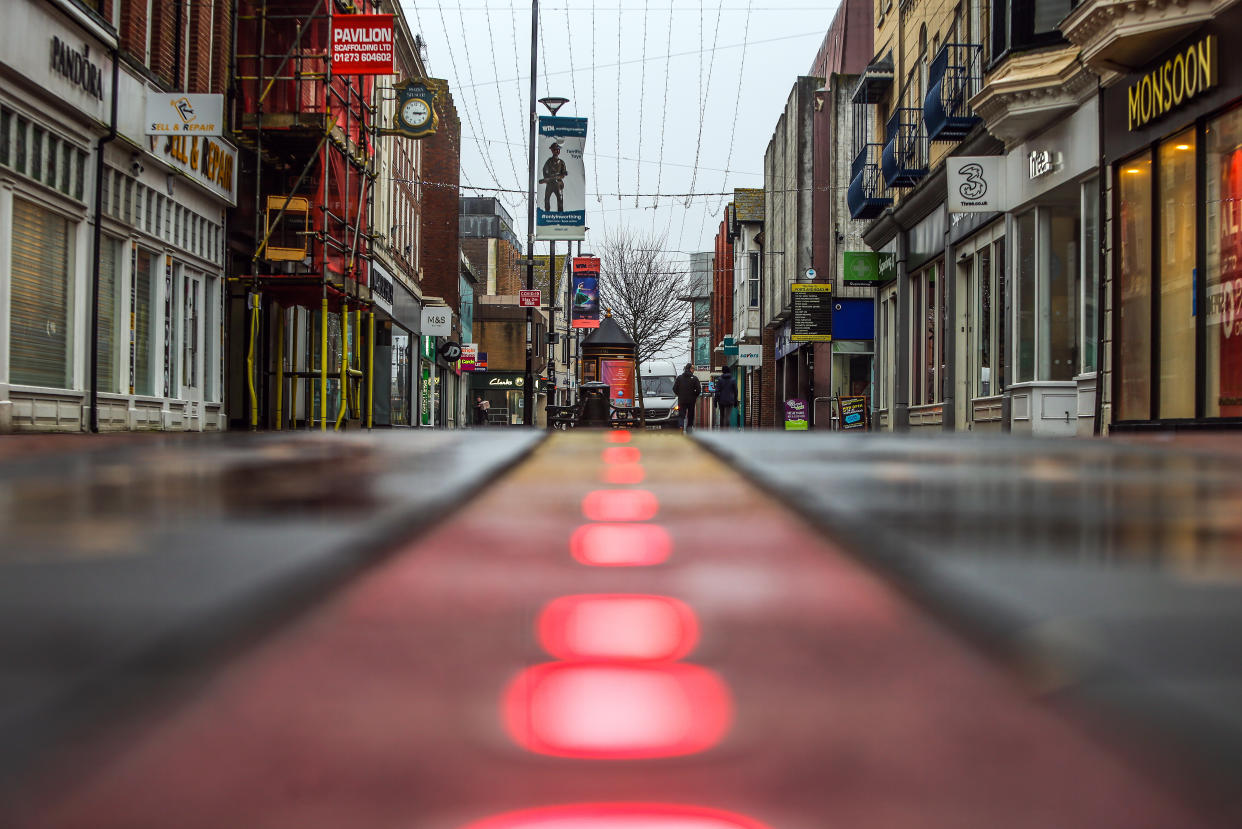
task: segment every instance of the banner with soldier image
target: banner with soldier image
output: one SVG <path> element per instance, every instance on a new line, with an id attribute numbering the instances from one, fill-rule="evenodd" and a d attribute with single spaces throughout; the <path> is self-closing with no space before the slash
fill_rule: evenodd
<path id="1" fill-rule="evenodd" d="M 535 239 L 540 240 L 583 240 L 585 232 L 585 170 L 583 158 L 588 119 L 541 116 L 538 120 L 537 139 L 536 230 Z"/>

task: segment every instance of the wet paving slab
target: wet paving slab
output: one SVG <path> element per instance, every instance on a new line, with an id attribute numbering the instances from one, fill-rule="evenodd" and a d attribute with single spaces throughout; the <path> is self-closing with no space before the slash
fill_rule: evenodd
<path id="1" fill-rule="evenodd" d="M 791 510 L 792 500 L 771 484 L 758 485 L 684 436 L 579 432 L 554 436 L 451 514 L 237 652 L 160 702 L 97 726 L 48 752 L 0 811 L 0 825 L 28 829 L 183 827 L 462 829 L 817 829 L 840 825 L 867 829 L 1228 826 L 1231 818 L 1163 772 L 1084 732 L 1078 723 L 929 614 L 821 524 Z M 775 441 L 761 452 L 766 463 L 815 445 Z"/>
<path id="2" fill-rule="evenodd" d="M 134 699 L 177 679 L 214 649 L 274 622 L 385 552 L 394 543 L 441 519 L 534 448 L 538 434 L 376 433 L 365 435 L 128 436 L 70 440 L 8 438 L 0 444 L 0 769 L 20 767 L 30 756 L 79 724 L 107 714 L 110 703 Z"/>
<path id="3" fill-rule="evenodd" d="M 1176 747 L 1207 759 L 1209 776 L 1223 771 L 1223 785 L 1242 788 L 1242 493 L 1242 458 L 1237 441 L 1228 436 L 1191 441 L 1036 441 L 1016 438 L 747 434 L 700 434 L 702 443 L 891 577 L 937 612 L 998 649 L 1047 694 L 1084 702 L 1113 717 L 1118 728 L 1157 733 Z"/>

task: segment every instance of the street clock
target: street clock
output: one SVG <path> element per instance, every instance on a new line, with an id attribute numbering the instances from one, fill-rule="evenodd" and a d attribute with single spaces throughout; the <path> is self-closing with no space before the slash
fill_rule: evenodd
<path id="1" fill-rule="evenodd" d="M 434 90 L 422 81 L 406 81 L 393 87 L 398 93 L 398 100 L 392 132 L 410 138 L 419 139 L 436 131 L 438 119 L 434 109 L 435 97 Z"/>

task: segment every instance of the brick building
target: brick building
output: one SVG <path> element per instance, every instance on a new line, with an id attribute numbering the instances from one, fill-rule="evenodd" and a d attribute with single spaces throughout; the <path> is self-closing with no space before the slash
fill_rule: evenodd
<path id="1" fill-rule="evenodd" d="M 224 427 L 221 324 L 225 252 L 225 213 L 236 201 L 237 151 L 227 139 L 204 133 L 188 136 L 149 135 L 148 105 L 156 117 L 209 118 L 209 112 L 172 108 L 182 93 L 223 93 L 227 87 L 232 21 L 229 3 L 183 5 L 129 0 L 20 0 L 8 5 L 0 43 L 0 287 L 0 431 L 46 430 L 217 429 Z"/>

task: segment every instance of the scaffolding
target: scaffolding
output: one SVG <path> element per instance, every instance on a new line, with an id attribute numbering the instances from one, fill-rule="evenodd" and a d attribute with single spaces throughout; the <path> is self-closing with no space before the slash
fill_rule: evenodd
<path id="1" fill-rule="evenodd" d="M 250 428 L 341 428 L 347 419 L 371 427 L 375 325 L 369 287 L 372 191 L 375 175 L 375 77 L 333 73 L 329 55 L 333 16 L 378 11 L 375 0 L 346 3 L 335 0 L 238 0 L 234 74 L 234 126 L 254 165 L 239 199 L 238 224 L 254 228 L 248 271 L 232 277 L 237 290 L 245 292 L 247 317 L 244 367 Z"/>

